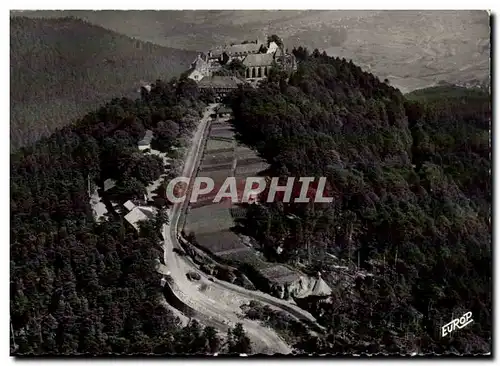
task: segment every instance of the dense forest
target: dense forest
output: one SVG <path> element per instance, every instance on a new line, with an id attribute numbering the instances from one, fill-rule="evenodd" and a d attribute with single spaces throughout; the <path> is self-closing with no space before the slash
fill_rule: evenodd
<path id="1" fill-rule="evenodd" d="M 49 19 L 12 16 L 10 20 L 10 78 L 11 100 L 11 150 L 35 141 L 41 136 L 45 136 L 57 129 L 70 123 L 115 97 L 129 97 L 134 95 L 143 82 L 153 82 L 159 75 L 163 80 L 177 75 L 186 69 L 196 56 L 196 52 L 167 48 L 136 40 L 75 18 L 57 18 Z"/>
<path id="2" fill-rule="evenodd" d="M 300 204 L 277 202 L 250 206 L 244 223 L 246 232 L 256 238 L 269 260 L 304 265 L 327 275 L 333 268 L 326 259 L 333 256 L 350 268 L 344 274 L 335 272 L 340 284 L 348 272 L 360 272 L 352 286 L 335 287 L 333 295 L 325 301 L 310 299 L 301 303 L 328 329 L 324 336 L 305 339 L 297 346 L 306 352 L 433 353 L 490 353 L 492 320 L 491 199 L 490 95 L 482 91 L 451 87 L 432 88 L 404 96 L 396 89 L 348 61 L 300 48 L 293 51 L 299 62 L 298 71 L 288 78 L 285 73 L 275 72 L 257 89 L 242 87 L 228 98 L 235 114 L 234 125 L 240 139 L 257 150 L 271 165 L 268 175 L 284 177 L 314 176 L 327 178 L 327 189 L 335 198 L 331 204 L 318 203 Z M 442 339 L 439 327 L 471 310 L 475 323 Z"/>
<path id="3" fill-rule="evenodd" d="M 158 161 L 140 152 L 136 146 L 147 128 L 153 129 L 158 144 L 179 140 L 189 134 L 205 105 L 199 100 L 196 84 L 188 80 L 166 82 L 157 81 L 149 94 L 144 89 L 140 100 L 115 99 L 96 111 L 88 114 L 74 125 L 67 126 L 29 147 L 24 147 L 11 156 L 11 280 L 10 284 L 11 352 L 17 355 L 61 355 L 123 353 L 159 354 L 176 353 L 250 352 L 251 345 L 240 324 L 226 334 L 217 334 L 214 328 L 202 326 L 194 320 L 184 327 L 165 305 L 160 284 L 161 276 L 155 271 L 156 261 L 163 256 L 160 238 L 160 226 L 167 218 L 163 215 L 141 223 L 140 232 L 136 231 L 119 216 L 111 216 L 106 223 L 94 221 L 89 203 L 88 178 L 95 185 L 101 185 L 104 179 L 115 178 L 123 196 L 133 197 L 137 186 L 141 189 L 159 176 Z M 169 133 L 164 132 L 165 126 L 170 126 Z"/>

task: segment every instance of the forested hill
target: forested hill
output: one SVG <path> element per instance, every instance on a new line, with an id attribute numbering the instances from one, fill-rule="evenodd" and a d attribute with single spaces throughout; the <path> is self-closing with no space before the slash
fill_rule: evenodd
<path id="1" fill-rule="evenodd" d="M 299 260 L 326 274 L 333 269 L 327 265 L 328 252 L 359 270 L 365 270 L 375 275 L 342 292 L 337 288 L 329 302 L 312 301 L 307 306 L 330 331 L 326 338 L 306 340 L 302 346 L 312 352 L 422 352 L 426 353 L 461 352 L 489 352 L 492 322 L 491 313 L 491 166 L 489 133 L 491 114 L 490 96 L 483 92 L 457 88 L 421 91 L 406 98 L 398 91 L 350 62 L 301 48 L 293 51 L 299 60 L 299 69 L 288 80 L 285 74 L 275 73 L 260 89 L 242 88 L 231 97 L 235 118 L 235 127 L 242 140 L 255 147 L 273 165 L 270 174 L 284 176 L 327 176 L 329 190 L 335 198 L 333 204 L 263 204 L 248 210 L 245 230 L 260 242 L 265 253 L 274 260 L 295 263 Z M 474 324 L 444 339 L 440 334 L 440 327 L 469 310 L 473 312 Z M 278 245 L 284 249 L 280 255 L 275 254 Z"/>
<path id="2" fill-rule="evenodd" d="M 197 54 L 194 52 L 162 47 L 141 41 L 132 39 L 122 35 L 74 18 L 57 18 L 51 19 L 16 17 L 10 17 L 11 43 L 10 57 L 11 113 L 11 150 L 28 144 L 83 115 L 115 97 L 129 96 L 137 90 L 142 81 L 150 82 L 159 78 L 166 79 L 178 75 L 187 68 Z"/>
<path id="3" fill-rule="evenodd" d="M 94 187 L 109 177 L 117 180 L 114 199 L 120 203 L 144 195 L 147 186 L 164 172 L 161 158 L 139 152 L 137 142 L 145 135 L 145 129 L 152 129 L 160 146 L 189 137 L 204 107 L 198 96 L 195 81 L 167 82 L 156 81 L 150 93 L 137 100 L 115 99 L 78 121 L 77 125 L 70 125 L 11 155 L 10 307 L 11 351 L 18 355 L 47 355 L 168 354 L 196 354 L 220 352 L 250 352 L 248 339 L 240 326 L 230 332 L 225 347 L 213 327 L 201 327 L 195 320 L 184 327 L 164 304 L 159 275 L 155 269 L 157 260 L 162 257 L 161 226 L 165 221 L 164 203 L 159 205 L 160 213 L 150 220 L 141 223 L 139 234 L 118 214 L 109 214 L 105 223 L 94 221 L 88 194 L 88 178 Z"/>

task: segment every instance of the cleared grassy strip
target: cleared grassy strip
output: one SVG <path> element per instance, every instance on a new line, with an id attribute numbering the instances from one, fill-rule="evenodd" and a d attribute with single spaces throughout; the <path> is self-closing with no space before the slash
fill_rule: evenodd
<path id="1" fill-rule="evenodd" d="M 236 234 L 232 232 L 227 230 L 217 232 L 200 234 L 196 234 L 196 239 L 199 244 L 213 253 L 216 254 L 219 252 L 241 248 L 243 249 L 246 248 L 241 242 L 239 238 Z"/>
<path id="2" fill-rule="evenodd" d="M 185 229 L 186 233 L 193 232 L 198 236 L 202 234 L 218 232 L 229 230 L 234 225 L 232 217 L 227 206 L 223 204 L 212 204 L 204 206 L 190 209 L 189 208 L 186 220 Z"/>
<path id="3" fill-rule="evenodd" d="M 230 142 L 232 143 L 234 141 L 233 137 L 227 137 L 215 136 L 211 136 L 210 139 L 214 140 Z"/>
<path id="4" fill-rule="evenodd" d="M 220 150 L 229 150 L 233 151 L 234 149 L 234 143 L 232 142 L 227 141 L 223 140 L 213 139 L 209 138 L 211 139 L 208 139 L 205 151 L 210 152 L 212 152 Z"/>
<path id="5" fill-rule="evenodd" d="M 225 122 L 213 122 L 211 125 L 212 130 L 213 129 L 226 128 L 233 128 L 229 123 Z"/>
<path id="6" fill-rule="evenodd" d="M 229 260 L 241 264 L 245 264 L 249 265 L 258 270 L 264 269 L 273 266 L 274 264 L 266 262 L 256 253 L 254 249 L 249 248 L 248 251 L 237 252 L 233 253 L 225 254 L 222 253 L 218 255 L 225 260 Z"/>
<path id="7" fill-rule="evenodd" d="M 226 148 L 222 149 L 218 149 L 206 150 L 207 153 L 215 153 L 215 154 L 219 153 L 223 153 L 230 152 L 234 153 L 234 149 L 232 148 Z"/>
<path id="8" fill-rule="evenodd" d="M 210 132 L 210 137 L 218 137 L 234 139 L 234 132 L 232 129 L 228 129 L 222 128 L 220 129 L 212 129 Z"/>
<path id="9" fill-rule="evenodd" d="M 230 124 L 222 122 L 220 123 L 216 123 L 211 125 L 211 129 L 213 130 L 222 129 L 227 129 L 234 130 L 234 127 Z"/>
<path id="10" fill-rule="evenodd" d="M 213 201 L 215 194 L 213 195 L 201 196 L 201 197 L 197 199 L 197 201 L 193 203 L 190 203 L 190 209 L 194 209 L 199 208 L 210 205 L 213 205 L 214 203 Z"/>
<path id="11" fill-rule="evenodd" d="M 248 148 L 244 146 L 237 146 L 235 152 L 235 156 L 236 156 L 238 160 L 238 164 L 242 165 L 246 165 L 255 162 L 261 162 L 259 161 L 265 162 L 265 160 L 261 158 L 255 150 Z"/>
<path id="12" fill-rule="evenodd" d="M 260 162 L 252 164 L 242 165 L 241 165 L 237 163 L 235 174 L 238 177 L 243 177 L 256 176 L 259 174 L 258 173 L 262 172 L 268 168 L 269 166 L 270 165 L 265 162 Z"/>
<path id="13" fill-rule="evenodd" d="M 213 179 L 216 185 L 217 183 L 222 184 L 227 177 L 231 176 L 231 166 L 224 165 L 228 167 L 227 168 L 215 170 L 208 170 L 202 169 L 198 174 L 198 176 L 209 177 Z"/>
<path id="14" fill-rule="evenodd" d="M 234 160 L 234 156 L 227 156 L 225 152 L 224 154 L 211 155 L 207 155 L 203 158 L 201 166 L 211 168 L 209 167 L 213 167 L 217 165 L 221 166 L 222 165 L 227 165 L 232 164 Z"/>
<path id="15" fill-rule="evenodd" d="M 234 151 L 233 150 L 229 151 L 216 153 L 205 151 L 204 155 L 204 159 L 208 157 L 216 157 L 220 158 L 224 157 L 233 158 L 234 156 Z"/>
<path id="16" fill-rule="evenodd" d="M 280 283 L 289 283 L 298 279 L 300 276 L 299 272 L 295 271 L 288 267 L 280 264 L 268 267 L 261 270 L 261 274 L 265 277 L 275 282 Z"/>
<path id="17" fill-rule="evenodd" d="M 208 165 L 201 165 L 200 168 L 200 175 L 199 173 L 200 177 L 203 172 L 203 176 L 207 176 L 206 173 L 213 172 L 217 172 L 222 170 L 227 171 L 229 175 L 233 165 L 232 160 L 231 163 L 216 164 Z"/>
<path id="18" fill-rule="evenodd" d="M 236 148 L 236 152 L 237 154 L 242 156 L 251 155 L 256 156 L 258 155 L 257 151 L 244 145 L 237 144 Z"/>
<path id="19" fill-rule="evenodd" d="M 247 165 L 251 165 L 263 162 L 263 160 L 259 157 L 247 157 L 243 158 L 238 158 L 237 161 L 237 165 L 243 166 Z"/>

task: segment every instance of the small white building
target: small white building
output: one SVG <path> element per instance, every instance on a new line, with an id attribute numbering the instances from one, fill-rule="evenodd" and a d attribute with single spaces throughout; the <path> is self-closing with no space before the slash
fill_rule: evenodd
<path id="1" fill-rule="evenodd" d="M 197 82 L 198 82 L 206 76 L 201 72 L 200 71 L 195 69 L 196 70 L 192 70 L 188 75 L 187 78 L 191 79 Z"/>

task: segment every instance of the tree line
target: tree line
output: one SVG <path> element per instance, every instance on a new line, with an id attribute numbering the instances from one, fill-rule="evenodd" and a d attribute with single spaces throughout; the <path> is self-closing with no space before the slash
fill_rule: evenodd
<path id="1" fill-rule="evenodd" d="M 153 82 L 159 74 L 166 78 L 180 75 L 196 56 L 196 52 L 167 48 L 130 38 L 76 18 L 32 18 L 13 16 L 10 20 L 10 50 L 11 152 L 20 147 L 33 143 L 43 136 L 48 136 L 57 129 L 74 122 L 116 96 L 136 98 L 138 90 L 143 83 Z"/>

